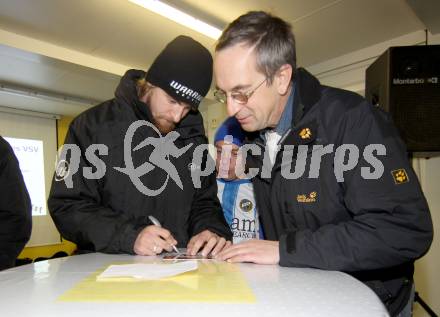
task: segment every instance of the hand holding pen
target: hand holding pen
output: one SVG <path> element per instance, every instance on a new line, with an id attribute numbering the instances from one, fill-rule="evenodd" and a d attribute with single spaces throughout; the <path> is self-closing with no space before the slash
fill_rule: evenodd
<path id="1" fill-rule="evenodd" d="M 151 216 L 147 216 L 154 225 L 159 227 L 162 228 L 161 224 L 160 223 L 155 217 L 150 215 Z M 175 252 L 179 254 L 180 254 L 180 252 L 173 243 L 172 247 Z"/>
<path id="2" fill-rule="evenodd" d="M 146 226 L 138 235 L 135 241 L 133 249 L 134 253 L 138 255 L 156 255 L 162 253 L 164 249 L 169 252 L 173 250 L 180 253 L 175 246 L 177 242 L 172 235 L 170 231 L 162 227 L 157 219 L 152 216 L 148 216 L 153 225 Z"/>

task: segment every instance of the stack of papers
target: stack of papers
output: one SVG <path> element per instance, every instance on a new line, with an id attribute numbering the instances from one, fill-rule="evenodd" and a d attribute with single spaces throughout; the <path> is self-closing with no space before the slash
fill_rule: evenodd
<path id="1" fill-rule="evenodd" d="M 141 263 L 135 264 L 115 265 L 111 265 L 96 277 L 97 281 L 102 280 L 107 280 L 113 278 L 124 278 L 129 277 L 139 279 L 155 280 L 170 277 L 198 269 L 197 261 L 193 260 L 194 261 L 186 261 L 174 263 Z"/>

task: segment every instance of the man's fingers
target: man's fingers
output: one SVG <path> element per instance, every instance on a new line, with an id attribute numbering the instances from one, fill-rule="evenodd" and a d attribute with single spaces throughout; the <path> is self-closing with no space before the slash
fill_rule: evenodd
<path id="1" fill-rule="evenodd" d="M 204 247 L 201 253 L 203 257 L 204 256 L 205 257 L 210 254 L 211 250 L 214 248 L 218 241 L 218 237 L 216 235 L 212 235 L 207 242 Z"/>
<path id="2" fill-rule="evenodd" d="M 228 242 L 229 242 L 230 245 L 230 241 L 227 241 L 223 237 L 219 239 L 215 247 L 211 252 L 212 255 L 215 256 L 223 249 L 228 245 Z"/>
<path id="3" fill-rule="evenodd" d="M 231 245 L 230 247 L 226 248 L 225 248 L 218 254 L 216 258 L 224 261 L 239 255 L 246 253 L 248 248 L 246 244 L 245 243 L 241 243 L 239 244 Z"/>
<path id="4" fill-rule="evenodd" d="M 193 244 L 189 251 L 189 254 L 192 255 L 196 255 L 197 253 L 201 248 L 204 244 L 205 243 L 205 239 L 202 236 L 198 235 L 193 242 Z"/>
<path id="5" fill-rule="evenodd" d="M 224 248 L 223 247 L 222 251 L 227 249 L 231 247 L 233 245 L 231 241 L 226 241 Z"/>
<path id="6" fill-rule="evenodd" d="M 152 250 L 145 245 L 143 246 L 138 246 L 134 248 L 134 250 L 135 254 L 143 256 L 151 256 L 156 255 Z"/>
<path id="7" fill-rule="evenodd" d="M 161 246 L 155 245 L 154 245 L 152 250 L 155 256 L 156 255 L 162 253 L 163 249 Z"/>
<path id="8" fill-rule="evenodd" d="M 172 251 L 172 246 L 177 244 L 177 242 L 174 238 L 169 230 L 153 225 L 151 225 L 146 227 L 141 231 L 136 239 L 134 247 L 134 252 L 139 255 L 154 255 L 159 254 L 166 250 L 170 252 Z"/>
<path id="9" fill-rule="evenodd" d="M 167 241 L 158 236 L 152 241 L 153 245 L 152 249 L 153 248 L 154 250 L 154 246 L 156 246 L 156 250 L 155 253 L 158 254 L 162 252 L 164 250 L 171 251 L 172 249 L 172 248 L 171 244 Z"/>
<path id="10" fill-rule="evenodd" d="M 188 243 L 187 246 L 187 253 L 190 254 L 192 253 L 190 253 L 194 245 L 194 242 L 196 237 L 192 237 Z"/>
<path id="11" fill-rule="evenodd" d="M 206 230 L 192 237 L 189 242 L 187 246 L 187 253 L 191 255 L 196 255 L 203 246 L 202 255 L 206 256 L 210 253 L 215 256 L 219 251 L 223 249 L 226 244 L 226 240 L 224 238 L 220 237 L 216 234 L 208 230 Z M 213 253 L 211 252 L 216 251 Z"/>
<path id="12" fill-rule="evenodd" d="M 227 262 L 233 263 L 246 262 L 253 262 L 253 258 L 251 254 L 247 253 L 245 253 L 243 254 L 237 255 L 232 257 L 227 260 Z"/>
<path id="13" fill-rule="evenodd" d="M 177 240 L 175 240 L 170 231 L 166 229 L 156 226 L 154 226 L 154 230 L 153 233 L 157 235 L 161 240 L 165 242 L 160 244 L 161 247 L 169 252 L 173 251 L 172 250 L 172 246 L 177 245 Z"/>
<path id="14" fill-rule="evenodd" d="M 172 250 L 172 244 L 168 241 L 159 236 L 157 236 L 153 242 L 155 246 L 156 244 L 157 250 L 161 249 L 160 250 L 160 252 L 158 251 L 156 251 L 156 255 L 157 254 L 161 253 L 163 250 L 168 250 L 166 251 L 171 252 Z"/>
<path id="15" fill-rule="evenodd" d="M 249 241 L 243 242 L 224 249 L 218 254 L 216 258 L 220 260 L 225 260 L 229 262 L 251 262 L 259 264 L 275 264 L 279 263 L 279 244 L 277 241 L 257 240 L 251 240 Z"/>
<path id="16" fill-rule="evenodd" d="M 155 231 L 156 235 L 160 236 L 161 238 L 171 244 L 174 243 L 175 240 L 170 231 L 166 229 L 159 227 L 155 226 Z"/>

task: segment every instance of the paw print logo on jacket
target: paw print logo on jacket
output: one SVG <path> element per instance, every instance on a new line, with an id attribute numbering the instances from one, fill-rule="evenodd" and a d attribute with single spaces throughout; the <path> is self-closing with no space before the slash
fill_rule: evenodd
<path id="1" fill-rule="evenodd" d="M 316 191 L 312 191 L 314 192 L 309 193 L 308 197 L 306 194 L 297 195 L 297 202 L 302 203 L 313 203 L 317 201 L 317 193 Z"/>
<path id="2" fill-rule="evenodd" d="M 299 132 L 299 136 L 303 139 L 309 139 L 312 135 L 312 133 L 310 129 L 308 128 L 304 128 Z"/>
<path id="3" fill-rule="evenodd" d="M 399 170 L 395 170 L 391 171 L 395 184 L 402 184 L 408 182 L 409 180 L 408 176 L 405 170 L 406 169 L 397 169 Z"/>

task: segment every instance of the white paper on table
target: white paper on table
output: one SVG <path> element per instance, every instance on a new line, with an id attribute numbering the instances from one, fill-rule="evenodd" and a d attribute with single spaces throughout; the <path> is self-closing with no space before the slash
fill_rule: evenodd
<path id="1" fill-rule="evenodd" d="M 109 278 L 131 277 L 141 279 L 154 280 L 173 276 L 198 269 L 197 261 L 185 261 L 174 263 L 143 263 L 119 265 L 111 265 L 105 270 L 97 276 L 97 280 Z"/>

